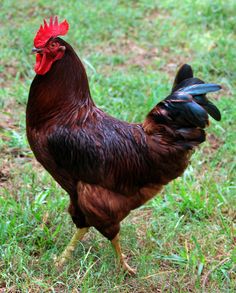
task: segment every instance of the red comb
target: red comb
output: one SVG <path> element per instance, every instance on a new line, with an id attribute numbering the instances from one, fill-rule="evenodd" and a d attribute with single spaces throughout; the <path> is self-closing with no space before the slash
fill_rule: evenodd
<path id="1" fill-rule="evenodd" d="M 44 46 L 51 37 L 56 37 L 60 35 L 66 35 L 69 29 L 69 25 L 67 21 L 65 20 L 59 24 L 58 21 L 58 17 L 56 16 L 53 21 L 53 17 L 50 17 L 50 20 L 49 25 L 44 19 L 44 26 L 41 25 L 34 39 L 34 46 L 37 47 L 35 48 Z"/>

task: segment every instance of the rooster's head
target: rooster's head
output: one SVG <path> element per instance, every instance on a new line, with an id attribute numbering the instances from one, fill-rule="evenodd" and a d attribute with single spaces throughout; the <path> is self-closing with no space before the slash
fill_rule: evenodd
<path id="1" fill-rule="evenodd" d="M 51 16 L 49 24 L 44 19 L 44 26 L 41 25 L 34 39 L 34 47 L 32 50 L 33 53 L 36 53 L 36 63 L 34 69 L 37 74 L 42 75 L 46 74 L 50 69 L 53 63 L 57 60 L 61 59 L 64 55 L 66 48 L 60 44 L 57 38 L 60 35 L 64 35 L 68 32 L 69 26 L 68 22 L 65 20 L 59 24 L 58 22 L 58 18 L 53 19 Z"/>

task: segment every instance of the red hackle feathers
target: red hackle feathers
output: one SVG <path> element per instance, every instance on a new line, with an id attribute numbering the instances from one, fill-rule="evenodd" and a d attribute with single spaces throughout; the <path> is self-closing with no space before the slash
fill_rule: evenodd
<path id="1" fill-rule="evenodd" d="M 69 29 L 69 23 L 65 20 L 59 24 L 58 22 L 58 18 L 56 15 L 53 21 L 53 17 L 50 17 L 50 20 L 49 25 L 44 19 L 44 26 L 41 25 L 34 39 L 34 45 L 36 48 L 43 47 L 47 42 L 50 38 L 59 36 L 60 35 L 66 35 Z"/>

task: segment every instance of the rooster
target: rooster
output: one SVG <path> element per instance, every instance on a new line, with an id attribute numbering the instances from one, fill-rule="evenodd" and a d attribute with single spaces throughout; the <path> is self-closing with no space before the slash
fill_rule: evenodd
<path id="1" fill-rule="evenodd" d="M 32 51 L 36 54 L 35 77 L 30 88 L 26 114 L 27 135 L 30 146 L 36 158 L 69 195 L 70 199 L 69 212 L 77 230 L 67 247 L 57 261 L 57 265 L 61 267 L 71 255 L 78 240 L 82 239 L 90 227 L 94 227 L 112 243 L 118 258 L 120 266 L 132 275 L 136 271 L 130 267 L 122 253 L 119 240 L 120 222 L 134 209 L 139 207 L 152 198 L 168 183 L 182 174 L 187 167 L 193 148 L 205 141 L 205 127 L 209 125 L 208 114 L 218 121 L 222 118 L 219 110 L 207 99 L 206 93 L 219 91 L 221 86 L 214 84 L 206 84 L 200 79 L 193 77 L 192 68 L 186 64 L 181 67 L 177 73 L 171 93 L 154 107 L 146 117 L 143 123 L 130 123 L 122 121 L 110 116 L 97 108 L 91 96 L 86 72 L 81 61 L 71 46 L 58 36 L 66 35 L 70 26 L 66 20 L 60 23 L 57 17 L 51 18 L 48 24 L 44 19 L 44 25 L 40 27 L 34 39 L 34 47 Z"/>

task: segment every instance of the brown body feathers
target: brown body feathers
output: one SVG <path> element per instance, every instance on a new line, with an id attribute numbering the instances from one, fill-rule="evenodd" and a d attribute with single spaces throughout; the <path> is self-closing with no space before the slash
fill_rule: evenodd
<path id="1" fill-rule="evenodd" d="M 84 67 L 72 47 L 60 38 L 55 38 L 60 45 L 66 48 L 64 56 L 55 62 L 46 74 L 36 76 L 31 86 L 27 110 L 27 134 L 30 145 L 37 159 L 70 195 L 70 204 L 69 211 L 77 227 L 88 227 L 93 226 L 109 239 L 113 239 L 119 231 L 119 223 L 133 209 L 137 208 L 155 195 L 164 185 L 182 174 L 186 167 L 193 147 L 204 141 L 205 137 L 204 130 L 196 124 L 207 122 L 203 112 L 195 105 L 193 89 L 188 89 L 187 98 L 180 94 L 173 93 L 151 111 L 143 124 L 132 124 L 115 119 L 97 108 L 91 98 L 88 82 Z M 179 73 L 175 86 L 178 91 L 178 84 L 186 80 L 193 78 L 185 66 Z M 204 87 L 203 82 L 196 82 L 199 86 L 198 93 Z M 188 87 L 195 83 L 188 82 Z M 185 113 L 181 112 L 185 106 Z"/>

